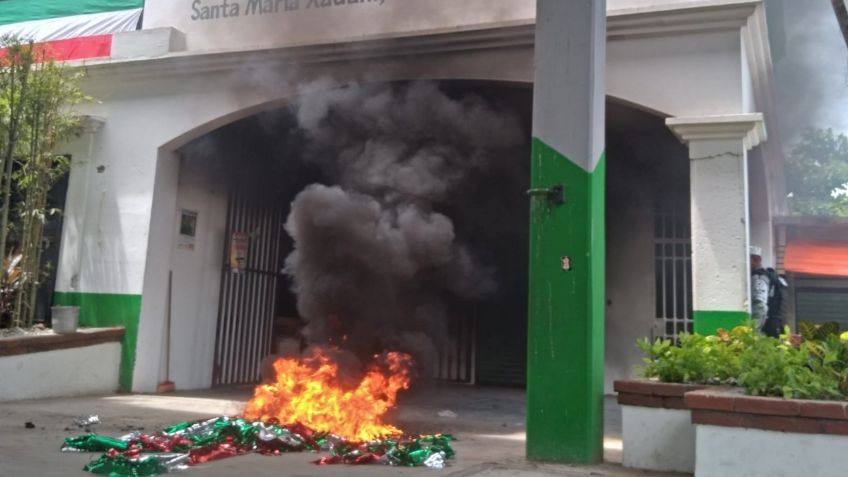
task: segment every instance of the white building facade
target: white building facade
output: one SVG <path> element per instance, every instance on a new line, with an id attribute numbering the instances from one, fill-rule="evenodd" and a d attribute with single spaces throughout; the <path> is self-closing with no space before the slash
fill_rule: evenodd
<path id="1" fill-rule="evenodd" d="M 86 73 L 84 88 L 98 102 L 84 106 L 86 132 L 66 148 L 72 162 L 55 296 L 56 303 L 80 305 L 83 324 L 119 324 L 127 327 L 121 383 L 126 390 L 151 393 L 167 374 L 183 390 L 255 379 L 255 371 L 244 373 L 233 367 L 258 369 L 259 359 L 270 350 L 273 312 L 260 307 L 251 312 L 270 316 L 253 330 L 222 320 L 227 274 L 222 272 L 232 230 L 232 199 L 228 190 L 187 159 L 196 141 L 228 125 L 291 104 L 306 86 L 427 80 L 529 90 L 533 82 L 535 0 L 215 0 L 147 0 L 141 30 L 113 35 L 110 57 L 80 62 Z M 606 382 L 631 375 L 640 357 L 634 343 L 639 337 L 672 335 L 683 330 L 709 331 L 743 321 L 749 314 L 748 244 L 755 243 L 773 254 L 775 240 L 772 217 L 783 214 L 782 154 L 778 139 L 766 135 L 773 120 L 771 59 L 764 3 L 758 0 L 608 0 L 607 53 L 608 138 L 620 140 L 619 166 L 609 164 L 607 195 L 623 194 L 607 203 Z M 628 162 L 637 158 L 661 171 L 679 168 L 683 176 L 672 175 L 651 184 L 655 189 L 688 183 L 687 191 L 665 205 L 630 198 L 658 191 L 627 181 Z M 182 210 L 196 215 L 196 233 L 188 247 L 179 229 Z M 484 363 L 468 364 L 473 373 L 483 372 Z M 170 367 L 165 367 L 166 342 L 170 342 Z M 249 358 L 232 357 L 232 345 Z M 224 338 L 227 334 L 239 337 L 234 345 Z"/>

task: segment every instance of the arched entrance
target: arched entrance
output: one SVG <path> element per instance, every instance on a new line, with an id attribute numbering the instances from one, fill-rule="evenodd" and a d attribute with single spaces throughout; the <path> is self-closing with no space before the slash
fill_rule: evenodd
<path id="1" fill-rule="evenodd" d="M 176 214 L 196 219 L 196 239 L 186 238 L 176 231 L 171 247 L 173 280 L 171 313 L 174 317 L 172 343 L 180 343 L 178 350 L 171 347 L 171 376 L 182 388 L 254 382 L 259 379 L 262 358 L 280 348 L 279 342 L 304 324 L 291 293 L 291 279 L 281 272 L 285 258 L 291 254 L 293 242 L 283 228 L 297 194 L 310 184 L 336 185 L 333 168 L 303 159 L 316 144 L 301 143 L 296 108 L 276 108 L 242 119 L 199 137 L 180 148 L 176 171 Z M 419 327 L 404 327 L 405 338 L 420 332 L 438 348 L 428 357 L 427 374 L 454 381 L 522 385 L 524 380 L 526 329 L 526 201 L 531 89 L 526 85 L 481 82 L 449 81 L 436 83 L 388 83 L 368 86 L 368 101 L 376 101 L 392 90 L 396 100 L 409 102 L 411 94 L 432 94 L 447 107 L 480 115 L 482 129 L 491 126 L 484 114 L 496 111 L 514 125 L 516 138 L 507 143 L 489 134 L 511 134 L 507 131 L 452 132 L 434 123 L 432 133 L 424 130 L 424 142 L 439 142 L 439 135 L 461 135 L 460 141 L 482 142 L 468 149 L 467 161 L 486 161 L 485 165 L 463 166 L 455 159 L 446 159 L 452 169 L 436 168 L 444 177 L 421 177 L 421 180 L 443 180 L 446 188 L 422 186 L 423 193 L 437 193 L 437 198 L 416 197 L 411 203 L 451 219 L 455 242 L 470 253 L 457 259 L 474 261 L 480 275 L 493 282 L 485 292 L 470 293 L 471 284 L 452 284 L 450 291 L 427 283 L 436 277 L 423 270 L 420 288 L 439 291 L 427 303 L 438 311 L 427 310 L 419 303 L 410 308 L 388 301 L 386 306 L 415 313 L 433 313 L 442 317 Z M 226 259 L 235 236 L 250 236 L 245 268 L 233 273 Z M 359 182 L 360 193 L 377 194 L 394 208 L 394 199 L 381 195 L 411 184 L 379 184 L 378 190 Z M 385 174 L 404 174 L 407 162 Z M 340 135 L 352 134 L 348 124 L 336 132 Z M 383 144 L 393 144 L 395 138 L 384 138 Z M 482 141 L 492 141 L 493 147 L 483 146 Z M 476 157 L 484 151 L 492 157 Z M 173 218 L 177 230 L 181 219 Z M 387 108 L 404 105 L 388 103 Z M 410 144 L 418 139 L 405 137 Z M 434 112 L 421 112 L 431 118 Z"/>
<path id="2" fill-rule="evenodd" d="M 174 286 L 172 293 L 173 341 L 182 349 L 172 353 L 171 374 L 183 388 L 253 382 L 260 378 L 262 359 L 271 352 L 299 318 L 288 277 L 280 272 L 293 245 L 283 226 L 295 195 L 311 182 L 330 183 L 319 169 L 303 164 L 290 133 L 298 128 L 291 106 L 278 102 L 257 109 L 253 113 L 196 137 L 179 148 L 172 180 L 176 206 L 171 209 Z M 638 337 L 665 334 L 661 328 L 668 321 L 684 325 L 690 314 L 682 299 L 673 316 L 657 315 L 657 295 L 673 300 L 687 288 L 685 250 L 671 260 L 668 275 L 678 281 L 667 293 L 663 276 L 655 265 L 655 222 L 666 216 L 662 204 L 687 204 L 688 168 L 684 150 L 664 127 L 660 116 L 613 98 L 608 101 L 609 159 L 608 216 L 608 287 L 606 375 L 608 391 L 614 378 L 628 375 L 641 358 L 633 343 Z M 436 376 L 451 380 L 489 384 L 524 385 L 526 350 L 526 150 L 516 149 L 509 160 L 514 168 L 478 173 L 467 185 L 472 194 L 444 209 L 454 221 L 458 236 L 497 270 L 499 297 L 470 303 L 453 317 L 433 364 Z M 532 97 L 530 85 L 493 82 L 441 81 L 437 87 L 455 99 L 476 95 L 516 116 L 525 132 L 529 131 Z M 234 231 L 256 233 L 259 254 L 249 254 L 246 272 L 232 274 L 226 261 Z M 197 240 L 190 246 L 180 243 L 178 216 L 184 211 L 197 213 Z M 676 223 L 683 224 L 688 220 L 685 209 L 676 208 Z M 406 83 L 383 83 L 387 89 Z"/>

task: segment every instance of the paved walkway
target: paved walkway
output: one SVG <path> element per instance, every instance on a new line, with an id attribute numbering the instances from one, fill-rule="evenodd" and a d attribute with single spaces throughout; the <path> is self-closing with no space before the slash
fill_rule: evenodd
<path id="1" fill-rule="evenodd" d="M 443 471 L 373 466 L 354 467 L 350 466 L 317 467 L 311 464 L 315 454 L 289 454 L 278 457 L 247 455 L 194 467 L 184 473 L 188 476 L 219 477 L 238 475 L 249 477 L 276 476 L 396 476 L 400 475 L 443 476 L 578 476 L 625 477 L 670 474 L 651 474 L 624 469 L 619 465 L 621 454 L 620 431 L 620 411 L 613 400 L 607 400 L 605 454 L 610 463 L 588 467 L 540 464 L 524 461 L 524 394 L 522 390 L 463 386 L 443 386 L 404 397 L 400 410 L 389 418 L 410 433 L 452 433 L 459 439 L 455 444 L 457 458 Z M 98 433 L 117 436 L 140 427 L 149 432 L 179 421 L 224 415 L 237 415 L 250 395 L 250 388 L 229 389 L 167 395 L 120 395 L 3 403 L 0 408 L 0 476 L 33 477 L 86 476 L 81 469 L 94 456 L 87 454 L 65 454 L 58 451 L 63 438 L 81 433 L 71 422 L 79 415 L 98 414 L 103 423 L 95 428 Z M 439 417 L 439 411 L 451 410 L 458 417 Z M 25 429 L 25 422 L 33 422 L 35 429 Z"/>

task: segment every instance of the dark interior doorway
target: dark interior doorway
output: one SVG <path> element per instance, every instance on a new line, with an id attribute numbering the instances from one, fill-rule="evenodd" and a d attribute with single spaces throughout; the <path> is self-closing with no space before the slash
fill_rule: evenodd
<path id="1" fill-rule="evenodd" d="M 315 183 L 331 185 L 321 169 L 301 159 L 303 144 L 299 137 L 291 108 L 265 112 L 225 126 L 186 146 L 196 156 L 201 149 L 221 159 L 209 163 L 220 169 L 219 179 L 227 183 L 228 196 L 227 245 L 222 252 L 222 281 L 213 380 L 214 386 L 258 381 L 262 360 L 266 355 L 278 351 L 277 343 L 296 336 L 302 324 L 289 278 L 283 271 L 284 261 L 294 246 L 284 227 L 293 199 L 305 186 Z M 448 333 L 441 336 L 438 363 L 434 363 L 435 378 L 459 382 L 524 386 L 526 358 L 527 202 L 525 193 L 529 179 L 530 124 L 532 104 L 532 88 L 525 86 L 470 82 L 441 82 L 438 87 L 454 99 L 476 95 L 517 117 L 526 135 L 526 143 L 514 150 L 505 151 L 484 171 L 464 178 L 452 200 L 438 204 L 438 212 L 453 219 L 457 240 L 467 244 L 477 259 L 491 269 L 497 287 L 494 292 L 473 301 L 450 301 Z M 231 238 L 235 232 L 250 235 L 251 248 L 246 269 L 234 274 L 227 263 Z"/>

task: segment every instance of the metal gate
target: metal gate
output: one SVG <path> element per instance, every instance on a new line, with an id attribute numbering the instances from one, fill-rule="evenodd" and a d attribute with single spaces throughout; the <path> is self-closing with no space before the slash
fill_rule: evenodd
<path id="1" fill-rule="evenodd" d="M 653 336 L 674 339 L 680 332 L 693 332 L 692 309 L 692 280 L 690 214 L 688 208 L 688 201 L 682 200 L 672 203 L 665 203 L 658 207 L 655 213 L 654 254 L 655 264 L 655 301 L 656 319 Z"/>
<path id="2" fill-rule="evenodd" d="M 838 322 L 842 329 L 848 328 L 848 280 L 806 277 L 796 277 L 794 281 L 794 289 L 795 321 L 807 321 L 815 323 L 822 323 L 830 321 Z"/>
<path id="3" fill-rule="evenodd" d="M 448 335 L 439 352 L 438 366 L 435 372 L 435 376 L 438 380 L 466 383 L 474 383 L 476 354 L 475 349 L 475 333 L 476 311 L 449 322 Z"/>
<path id="4" fill-rule="evenodd" d="M 228 206 L 227 235 L 219 306 L 213 379 L 213 385 L 253 383 L 260 379 L 260 361 L 271 352 L 277 288 L 282 263 L 281 246 L 284 219 L 282 208 L 257 193 L 241 190 L 230 194 Z M 232 269 L 228 261 L 234 234 L 248 234 L 248 246 L 244 269 Z"/>

